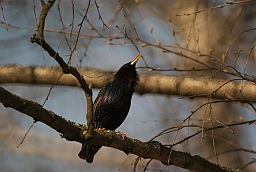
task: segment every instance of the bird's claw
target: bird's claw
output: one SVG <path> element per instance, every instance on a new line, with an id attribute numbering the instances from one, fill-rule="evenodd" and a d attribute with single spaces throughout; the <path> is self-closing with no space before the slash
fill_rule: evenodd
<path id="1" fill-rule="evenodd" d="M 103 130 L 107 130 L 104 128 L 97 128 L 97 130 L 102 131 Z"/>
<path id="2" fill-rule="evenodd" d="M 126 135 L 127 134 L 122 133 L 124 132 L 119 131 L 115 133 L 119 134 L 117 135 L 121 135 L 123 141 L 124 139 L 125 141 Z"/>

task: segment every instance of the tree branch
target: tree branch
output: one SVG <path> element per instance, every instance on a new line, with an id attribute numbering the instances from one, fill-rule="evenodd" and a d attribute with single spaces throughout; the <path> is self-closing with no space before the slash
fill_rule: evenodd
<path id="1" fill-rule="evenodd" d="M 65 119 L 51 111 L 47 110 L 37 103 L 32 101 L 27 100 L 9 92 L 0 86 L 0 102 L 6 107 L 10 107 L 31 117 L 36 121 L 40 121 L 62 134 L 64 138 L 70 141 L 75 141 L 81 143 L 85 142 L 86 144 L 90 144 L 106 146 L 121 150 L 127 153 L 131 153 L 147 159 L 153 159 L 161 161 L 164 165 L 173 165 L 190 170 L 196 171 L 213 172 L 219 171 L 222 172 L 234 171 L 230 169 L 223 168 L 204 159 L 197 155 L 193 156 L 187 153 L 176 151 L 163 145 L 158 142 L 142 142 L 136 139 L 129 138 L 127 137 L 123 139 L 120 135 L 112 131 L 95 130 L 93 138 L 89 139 L 85 139 L 86 137 L 83 133 L 82 127 L 72 122 Z"/>
<path id="2" fill-rule="evenodd" d="M 256 102 L 256 86 L 253 82 L 244 81 L 240 79 L 234 80 L 225 80 L 213 78 L 201 77 L 194 77 L 176 76 L 153 74 L 148 75 L 141 75 L 139 85 L 135 91 L 139 94 L 151 93 L 158 94 L 171 95 L 175 95 L 193 98 L 196 97 L 215 98 L 217 99 L 237 101 L 244 102 Z M 51 85 L 56 82 L 62 71 L 58 68 L 40 67 L 25 67 L 13 65 L 9 66 L 0 66 L 0 83 L 15 83 L 38 84 L 47 84 Z M 92 84 L 93 88 L 101 88 L 109 81 L 113 78 L 114 72 L 107 71 L 94 69 L 80 69 L 79 72 L 82 73 L 84 78 L 87 82 Z M 63 75 L 56 85 L 75 86 L 79 86 L 79 84 L 75 78 L 69 75 Z"/>
<path id="3" fill-rule="evenodd" d="M 42 47 L 45 51 L 49 53 L 50 56 L 56 60 L 62 69 L 63 73 L 67 74 L 71 74 L 76 78 L 84 92 L 86 98 L 87 112 L 86 116 L 88 129 L 87 136 L 89 138 L 91 138 L 93 134 L 94 129 L 93 118 L 93 110 L 92 95 L 92 91 L 91 89 L 85 80 L 84 81 L 83 75 L 80 74 L 76 68 L 71 66 L 67 64 L 59 54 L 45 41 L 43 33 L 44 33 L 45 20 L 48 13 L 51 8 L 55 2 L 55 0 L 47 0 L 49 1 L 45 4 L 42 0 L 41 4 L 42 8 L 39 19 L 38 32 L 31 37 L 30 40 L 32 43 L 36 43 Z"/>

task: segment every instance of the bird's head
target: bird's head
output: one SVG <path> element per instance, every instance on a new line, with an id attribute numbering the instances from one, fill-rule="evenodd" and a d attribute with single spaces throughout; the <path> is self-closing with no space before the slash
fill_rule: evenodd
<path id="1" fill-rule="evenodd" d="M 136 66 L 137 61 L 139 60 L 142 55 L 140 54 L 138 54 L 133 60 L 123 65 L 117 72 L 115 76 L 115 78 L 129 78 L 134 79 L 137 83 L 138 77 L 135 66 Z"/>

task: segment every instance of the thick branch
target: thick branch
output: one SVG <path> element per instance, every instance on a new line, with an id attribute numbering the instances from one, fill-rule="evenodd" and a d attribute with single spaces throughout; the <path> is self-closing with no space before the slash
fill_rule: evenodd
<path id="1" fill-rule="evenodd" d="M 136 90 L 138 94 L 152 93 L 157 94 L 171 95 L 175 95 L 189 97 L 201 97 L 234 100 L 245 102 L 256 102 L 256 86 L 253 82 L 239 81 L 231 81 L 213 78 L 201 77 L 192 77 L 178 76 L 160 75 L 153 74 L 149 75 L 144 75 L 140 77 L 140 83 Z M 51 85 L 56 82 L 62 71 L 58 68 L 38 67 L 5 66 L 0 66 L 0 83 L 15 83 L 38 84 L 47 84 Z M 106 83 L 112 79 L 115 73 L 106 71 L 93 69 L 82 69 L 78 71 L 83 74 L 84 78 L 88 83 L 92 83 L 93 88 L 99 88 L 103 87 Z M 57 85 L 75 86 L 79 86 L 79 84 L 75 78 L 69 75 L 63 75 L 63 77 L 58 81 Z"/>
<path id="2" fill-rule="evenodd" d="M 181 167 L 189 170 L 198 171 L 210 172 L 217 171 L 223 172 L 232 171 L 232 170 L 225 169 L 204 159 L 199 156 L 191 156 L 190 154 L 177 151 L 173 150 L 158 143 L 145 143 L 138 140 L 126 137 L 124 140 L 120 135 L 113 132 L 100 131 L 96 130 L 94 133 L 94 137 L 88 140 L 85 139 L 84 135 L 81 134 L 82 128 L 74 123 L 65 119 L 58 115 L 53 112 L 46 110 L 42 106 L 35 102 L 24 99 L 7 91 L 4 88 L 0 87 L 0 101 L 5 107 L 10 107 L 31 117 L 35 120 L 42 122 L 55 130 L 63 135 L 63 137 L 70 141 L 75 141 L 80 143 L 84 142 L 88 144 L 101 145 L 110 147 L 121 150 L 125 152 L 135 154 L 141 157 L 149 159 L 153 159 L 161 161 L 164 165 L 173 165 Z"/>

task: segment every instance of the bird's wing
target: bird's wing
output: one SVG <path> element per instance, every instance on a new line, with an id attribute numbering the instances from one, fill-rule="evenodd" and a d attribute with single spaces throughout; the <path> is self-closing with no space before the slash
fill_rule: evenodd
<path id="1" fill-rule="evenodd" d="M 108 124 L 109 120 L 111 113 L 115 113 L 117 107 L 113 107 L 115 106 L 119 106 L 118 103 L 119 105 L 120 95 L 122 98 L 122 94 L 121 94 L 117 92 L 121 90 L 115 87 L 112 82 L 111 82 L 101 89 L 99 93 L 94 102 L 93 110 L 94 116 L 94 123 L 96 128 L 103 128 L 113 130 L 117 128 L 109 127 L 110 124 Z"/>
<path id="2" fill-rule="evenodd" d="M 94 102 L 93 109 L 94 119 L 95 127 L 98 128 L 106 128 L 106 126 L 104 126 L 104 122 L 106 117 L 107 117 L 109 112 L 109 108 L 111 108 L 111 97 L 113 96 L 109 95 L 112 93 L 108 90 L 107 89 L 109 84 L 106 85 L 106 86 L 101 89 L 99 93 Z"/>
<path id="3" fill-rule="evenodd" d="M 93 105 L 93 113 L 95 114 L 98 109 L 97 109 L 100 105 L 101 104 L 103 103 L 103 97 L 106 91 L 105 87 L 101 88 L 101 89 L 96 98 Z"/>

